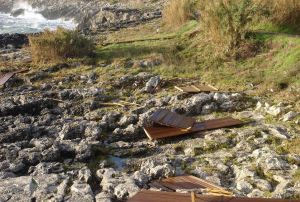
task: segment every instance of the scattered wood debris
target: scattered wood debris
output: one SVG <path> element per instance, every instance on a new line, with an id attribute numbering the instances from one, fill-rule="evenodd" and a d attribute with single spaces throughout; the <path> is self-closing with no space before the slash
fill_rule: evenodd
<path id="1" fill-rule="evenodd" d="M 185 93 L 192 93 L 209 92 L 214 92 L 218 91 L 218 89 L 210 85 L 193 85 L 189 86 L 181 87 L 176 86 L 174 87 L 178 90 Z"/>
<path id="2" fill-rule="evenodd" d="M 130 202 L 190 202 L 192 201 L 191 194 L 187 193 L 165 192 L 153 191 L 143 190 L 139 192 L 134 196 L 127 201 Z M 276 199 L 258 198 L 245 198 L 229 196 L 221 196 L 203 195 L 195 194 L 195 202 L 299 202 L 299 200 L 295 199 Z"/>
<path id="3" fill-rule="evenodd" d="M 190 134 L 203 131 L 216 129 L 230 127 L 245 124 L 241 121 L 230 117 L 210 120 L 208 120 L 201 122 L 193 122 L 187 117 L 170 112 L 166 113 L 167 110 L 157 110 L 153 115 L 151 119 L 154 123 L 159 124 L 159 126 L 145 127 L 144 130 L 149 139 L 152 140 L 160 139 L 164 138 L 177 136 L 181 135 Z M 164 114 L 168 114 L 173 116 L 177 116 L 180 118 L 170 118 L 164 121 L 164 116 L 160 116 Z M 178 123 L 177 120 L 183 120 L 182 123 Z M 189 126 L 188 128 L 181 128 L 184 126 Z M 189 124 L 194 123 L 190 128 Z M 176 123 L 181 126 L 177 127 Z M 174 120 L 173 122 L 168 120 Z"/>

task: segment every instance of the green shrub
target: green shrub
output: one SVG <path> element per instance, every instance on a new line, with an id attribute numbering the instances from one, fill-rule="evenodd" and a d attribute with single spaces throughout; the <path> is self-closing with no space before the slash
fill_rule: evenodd
<path id="1" fill-rule="evenodd" d="M 91 41 L 78 33 L 77 31 L 70 31 L 59 27 L 56 31 L 51 31 L 47 30 L 42 33 L 36 36 L 29 36 L 29 43 L 33 61 L 38 63 L 51 62 L 55 62 L 68 59 L 69 58 L 81 58 L 90 55 L 93 51 L 95 47 Z"/>
<path id="2" fill-rule="evenodd" d="M 217 55 L 236 56 L 236 50 L 242 45 L 245 40 L 245 37 L 256 10 L 259 6 L 251 0 L 202 0 L 199 5 L 200 9 L 200 16 L 201 22 L 203 29 L 206 34 L 206 38 L 209 39 L 213 46 L 217 50 L 215 51 Z"/>
<path id="3" fill-rule="evenodd" d="M 197 16 L 196 1 L 194 0 L 171 0 L 168 5 L 164 8 L 163 13 L 163 20 L 165 24 L 169 27 L 179 27 L 187 22 L 187 21 L 192 20 L 197 18 Z"/>

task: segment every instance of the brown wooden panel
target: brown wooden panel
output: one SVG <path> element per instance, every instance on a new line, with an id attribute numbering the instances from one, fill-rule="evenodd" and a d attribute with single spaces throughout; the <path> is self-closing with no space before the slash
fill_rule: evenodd
<path id="1" fill-rule="evenodd" d="M 210 130 L 222 128 L 236 126 L 241 125 L 244 123 L 242 121 L 228 117 L 226 118 L 217 119 L 202 121 L 204 122 L 195 123 L 193 127 L 189 130 L 185 130 L 178 128 L 164 126 L 160 126 L 150 127 L 144 128 L 145 133 L 146 133 L 150 140 L 160 139 L 162 138 L 173 137 L 181 135 L 190 134 L 207 130 Z"/>
<path id="2" fill-rule="evenodd" d="M 5 84 L 8 80 L 16 74 L 18 73 L 22 73 L 30 70 L 26 69 L 21 69 L 23 70 L 19 70 L 12 72 L 10 72 L 0 75 L 0 85 L 1 85 Z"/>
<path id="3" fill-rule="evenodd" d="M 148 127 L 144 128 L 144 130 L 146 134 L 150 140 L 154 140 L 164 138 L 177 136 L 191 133 L 191 131 L 189 131 L 177 128 L 170 127 L 164 126 L 159 126 L 157 127 Z"/>
<path id="4" fill-rule="evenodd" d="M 154 181 L 154 182 L 156 186 L 165 187 L 171 190 L 175 191 L 179 189 L 207 189 L 208 191 L 211 190 L 212 192 L 221 193 L 229 195 L 231 194 L 223 188 L 219 186 L 202 179 L 192 176 L 188 175 L 184 175 L 184 176 L 171 177 L 161 180 Z"/>
<path id="5" fill-rule="evenodd" d="M 149 183 L 149 185 L 152 189 L 153 188 L 159 189 L 163 191 L 173 192 L 175 191 L 164 186 L 160 183 L 156 181 L 152 181 L 154 182 Z"/>
<path id="6" fill-rule="evenodd" d="M 217 119 L 204 121 L 203 123 L 205 128 L 205 130 L 210 130 L 214 129 L 230 127 L 240 125 L 244 124 L 243 123 L 243 122 L 237 119 L 234 119 L 230 117 L 226 117 L 226 118 Z"/>
<path id="7" fill-rule="evenodd" d="M 159 192 L 153 191 L 143 190 L 139 192 L 134 196 L 127 201 L 130 202 L 191 202 L 191 194 L 178 193 L 174 192 Z M 236 197 L 222 196 L 202 195 L 198 195 L 197 193 L 195 202 L 300 202 L 300 200 L 298 199 L 276 199 L 256 198 L 244 198 Z"/>
<path id="8" fill-rule="evenodd" d="M 157 109 L 159 110 L 155 111 L 151 117 L 151 120 L 156 123 L 166 126 L 167 126 L 184 129 L 191 129 L 195 122 L 195 120 L 194 118 L 181 115 L 178 114 L 165 109 Z"/>
<path id="9" fill-rule="evenodd" d="M 15 72 L 11 72 L 1 75 L 0 76 L 0 85 L 2 85 L 6 83 L 13 75 L 14 77 Z"/>
<path id="10" fill-rule="evenodd" d="M 218 190 L 217 189 L 224 191 L 226 191 L 226 190 L 219 186 L 202 179 L 189 175 L 187 175 L 183 176 L 171 177 L 163 180 L 161 181 L 172 183 L 179 186 L 178 187 L 177 189 L 185 188 L 180 186 L 193 186 L 189 189 L 197 189 L 199 188 L 206 189 L 206 188 Z M 187 183 L 186 185 L 183 183 Z"/>

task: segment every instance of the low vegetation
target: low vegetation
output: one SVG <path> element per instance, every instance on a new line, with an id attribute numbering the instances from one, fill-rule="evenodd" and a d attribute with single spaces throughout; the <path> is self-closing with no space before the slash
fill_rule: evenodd
<path id="1" fill-rule="evenodd" d="M 236 55 L 236 51 L 243 43 L 246 37 L 247 32 L 255 14 L 255 10 L 257 9 L 257 5 L 250 0 L 203 0 L 199 5 L 201 16 L 201 20 L 200 24 L 206 35 L 206 39 L 210 39 L 208 43 L 212 43 L 216 54 L 219 55 L 234 56 Z"/>
<path id="2" fill-rule="evenodd" d="M 66 30 L 62 28 L 59 28 L 55 31 L 47 30 L 41 34 L 36 36 L 30 36 L 29 41 L 32 57 L 34 62 L 39 63 L 52 62 L 56 62 L 68 59 L 69 58 L 79 58 L 91 55 L 94 49 L 94 46 L 92 42 L 80 34 L 76 31 L 72 31 Z"/>

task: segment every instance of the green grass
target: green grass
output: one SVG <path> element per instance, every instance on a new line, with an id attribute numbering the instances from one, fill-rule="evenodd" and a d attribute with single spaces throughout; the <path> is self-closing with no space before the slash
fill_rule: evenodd
<path id="1" fill-rule="evenodd" d="M 87 74 L 92 71 L 101 75 L 101 81 L 98 87 L 112 88 L 111 84 L 119 77 L 130 74 L 135 75 L 143 71 L 161 75 L 161 76 L 170 80 L 176 80 L 176 78 L 192 79 L 196 81 L 208 83 L 217 87 L 222 90 L 242 91 L 252 89 L 249 84 L 253 84 L 255 87 L 251 94 L 269 96 L 280 99 L 280 101 L 294 101 L 299 103 L 299 93 L 297 90 L 300 86 L 300 38 L 292 35 L 280 34 L 269 34 L 262 32 L 251 34 L 252 40 L 263 45 L 257 54 L 252 57 L 248 57 L 237 60 L 226 60 L 213 57 L 213 53 L 209 43 L 205 39 L 196 21 L 191 21 L 187 23 L 175 32 L 159 26 L 159 22 L 155 21 L 155 23 L 145 24 L 134 28 L 124 29 L 112 34 L 108 35 L 106 43 L 113 43 L 105 46 L 99 45 L 96 50 L 95 67 L 88 64 L 79 67 L 69 68 L 50 74 L 51 76 L 58 79 L 75 74 Z M 159 66 L 148 68 L 135 67 L 125 68 L 125 62 L 129 60 L 140 60 L 160 57 L 164 62 Z M 114 41 L 127 41 L 129 40 L 145 40 L 136 42 L 115 44 Z M 271 25 L 265 24 L 264 31 L 275 30 L 275 26 Z M 69 87 L 80 85 L 80 83 L 73 82 Z M 110 64 L 104 68 L 100 66 L 102 63 Z M 150 38 L 163 38 L 159 40 L 147 40 Z M 160 27 L 160 31 L 156 32 L 156 27 Z M 145 95 L 136 94 L 137 98 Z M 127 93 L 132 94 L 132 88 Z M 170 39 L 165 39 L 165 37 L 174 37 Z M 40 82 L 47 82 L 47 77 L 46 79 Z M 292 31 L 285 31 L 290 34 Z M 273 88 L 273 92 L 269 91 Z"/>

